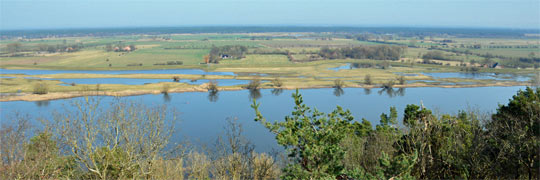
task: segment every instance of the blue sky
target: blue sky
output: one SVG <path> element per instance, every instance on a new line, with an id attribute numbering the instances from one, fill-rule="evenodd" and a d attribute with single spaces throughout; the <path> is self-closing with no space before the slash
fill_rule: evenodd
<path id="1" fill-rule="evenodd" d="M 189 26 L 230 25 L 288 25 L 311 26 L 390 26 L 413 27 L 486 27 L 540 29 L 540 0 L 188 0 L 130 0 L 0 0 L 0 29 L 39 29 L 101 27 Z"/>

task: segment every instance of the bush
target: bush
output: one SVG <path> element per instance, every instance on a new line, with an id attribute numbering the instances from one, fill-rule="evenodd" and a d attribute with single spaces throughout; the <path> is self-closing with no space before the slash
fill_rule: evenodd
<path id="1" fill-rule="evenodd" d="M 51 121 L 44 121 L 45 125 L 55 137 L 54 138 L 73 157 L 81 170 L 87 172 L 86 179 L 140 179 L 146 176 L 154 161 L 160 158 L 162 152 L 175 150 L 165 150 L 174 127 L 173 122 L 177 119 L 174 111 L 163 106 L 147 107 L 143 104 L 139 103 L 126 102 L 119 100 L 112 102 L 110 107 L 100 106 L 100 100 L 94 97 L 86 97 L 80 100 L 74 100 L 71 105 L 77 108 L 63 112 L 53 113 Z"/>
<path id="2" fill-rule="evenodd" d="M 277 87 L 281 87 L 283 84 L 283 82 L 278 78 L 274 78 L 276 79 L 272 80 L 273 86 Z"/>
<path id="3" fill-rule="evenodd" d="M 252 80 L 251 80 L 249 84 L 246 87 L 246 89 L 254 90 L 258 89 L 261 84 L 260 79 L 254 79 Z"/>
<path id="4" fill-rule="evenodd" d="M 334 80 L 334 86 L 332 87 L 336 88 L 340 88 L 344 87 L 344 81 L 340 80 L 341 79 L 338 79 Z"/>
<path id="5" fill-rule="evenodd" d="M 167 94 L 170 88 L 169 84 L 164 84 L 162 88 L 161 93 L 166 94 Z"/>
<path id="6" fill-rule="evenodd" d="M 372 83 L 371 75 L 369 74 L 367 74 L 364 79 L 364 83 L 367 85 L 371 85 Z"/>
<path id="7" fill-rule="evenodd" d="M 395 84 L 394 80 L 389 80 L 388 82 L 384 83 L 383 82 L 382 88 L 385 89 L 389 89 L 393 88 L 394 83 Z"/>
<path id="8" fill-rule="evenodd" d="M 210 80 L 207 87 L 207 90 L 211 92 L 217 92 L 218 90 L 218 85 L 217 81 L 213 80 Z"/>
<path id="9" fill-rule="evenodd" d="M 46 83 L 40 82 L 41 83 L 37 83 L 34 85 L 33 94 L 47 94 L 49 89 L 48 90 L 48 85 Z"/>
<path id="10" fill-rule="evenodd" d="M 350 111 L 344 110 L 338 106 L 331 114 L 326 114 L 306 106 L 303 102 L 303 99 L 298 90 L 293 95 L 295 103 L 295 110 L 292 115 L 285 117 L 285 121 L 267 122 L 259 110 L 259 105 L 255 100 L 251 106 L 255 111 L 255 121 L 259 122 L 264 126 L 272 133 L 276 135 L 275 137 L 278 143 L 287 149 L 288 155 L 290 162 L 283 170 L 284 174 L 281 179 L 333 179 L 342 172 L 343 168 L 342 162 L 344 158 L 345 151 L 341 146 L 342 141 L 349 130 L 349 125 L 353 119 Z"/>
<path id="11" fill-rule="evenodd" d="M 404 76 L 399 76 L 398 78 L 398 82 L 400 85 L 404 85 L 406 82 L 406 80 Z"/>

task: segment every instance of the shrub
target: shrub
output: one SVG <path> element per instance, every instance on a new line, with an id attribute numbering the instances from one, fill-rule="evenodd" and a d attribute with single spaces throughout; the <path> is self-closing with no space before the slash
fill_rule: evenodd
<path id="1" fill-rule="evenodd" d="M 399 76 L 398 79 L 398 81 L 400 85 L 404 85 L 406 82 L 405 77 L 403 76 Z"/>
<path id="2" fill-rule="evenodd" d="M 148 107 L 140 103 L 134 103 L 117 100 L 106 107 L 100 106 L 100 99 L 93 97 L 86 97 L 80 100 L 74 100 L 71 105 L 77 108 L 63 112 L 53 113 L 51 121 L 44 121 L 44 126 L 49 128 L 54 137 L 73 157 L 80 169 L 87 172 L 86 179 L 140 179 L 146 176 L 152 165 L 151 162 L 160 158 L 160 153 L 165 151 L 166 146 L 174 128 L 174 123 L 176 116 L 173 111 L 164 106 Z"/>
<path id="3" fill-rule="evenodd" d="M 206 154 L 192 151 L 187 156 L 187 169 L 189 173 L 189 179 L 209 179 L 209 171 L 211 164 L 211 162 Z"/>
<path id="4" fill-rule="evenodd" d="M 253 153 L 252 155 L 253 161 L 253 165 L 252 169 L 253 173 L 253 178 L 256 179 L 278 179 L 278 176 L 280 172 L 278 167 L 276 163 L 273 158 L 265 153 L 257 154 L 259 153 Z"/>
<path id="5" fill-rule="evenodd" d="M 334 80 L 334 86 L 332 87 L 337 88 L 342 88 L 344 85 L 344 81 L 340 80 L 341 79 L 338 79 Z"/>
<path id="6" fill-rule="evenodd" d="M 207 90 L 213 92 L 217 92 L 218 90 L 218 85 L 217 81 L 213 80 L 210 80 L 207 87 Z"/>
<path id="7" fill-rule="evenodd" d="M 170 88 L 169 84 L 164 84 L 162 88 L 161 93 L 166 94 L 167 94 Z"/>
<path id="8" fill-rule="evenodd" d="M 372 83 L 371 75 L 369 74 L 367 74 L 364 79 L 364 83 L 367 85 L 371 85 Z"/>
<path id="9" fill-rule="evenodd" d="M 258 89 L 261 84 L 260 79 L 255 79 L 251 80 L 249 84 L 246 86 L 246 90 L 247 89 L 253 90 Z"/>
<path id="10" fill-rule="evenodd" d="M 283 169 L 284 174 L 281 179 L 333 179 L 344 170 L 342 163 L 344 157 L 345 151 L 341 146 L 342 141 L 345 137 L 345 134 L 349 132 L 349 126 L 353 118 L 350 111 L 344 110 L 338 106 L 331 114 L 326 114 L 306 106 L 303 102 L 303 99 L 298 90 L 293 95 L 295 102 L 295 110 L 291 116 L 286 116 L 284 121 L 268 122 L 262 115 L 258 108 L 260 104 L 255 101 L 251 106 L 255 111 L 256 116 L 255 121 L 259 122 L 275 135 L 277 142 L 287 150 L 290 163 Z"/>
<path id="11" fill-rule="evenodd" d="M 182 158 L 173 158 L 175 159 L 161 160 L 161 159 L 153 161 L 152 172 L 149 179 L 184 179 L 185 171 L 183 160 Z"/>
<path id="12" fill-rule="evenodd" d="M 389 80 L 388 82 L 384 83 L 383 82 L 382 88 L 385 89 L 389 89 L 393 88 L 394 83 L 395 84 L 394 80 Z"/>
<path id="13" fill-rule="evenodd" d="M 276 79 L 272 80 L 273 85 L 276 87 L 280 87 L 284 84 L 283 83 L 279 78 L 274 78 Z"/>
<path id="14" fill-rule="evenodd" d="M 33 94 L 47 94 L 48 92 L 48 85 L 42 82 L 38 83 L 37 83 L 34 85 Z"/>

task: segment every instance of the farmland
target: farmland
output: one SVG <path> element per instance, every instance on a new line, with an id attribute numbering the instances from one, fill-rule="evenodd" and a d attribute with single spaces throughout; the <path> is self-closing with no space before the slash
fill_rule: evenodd
<path id="1" fill-rule="evenodd" d="M 502 79 L 498 78 L 476 79 L 451 77 L 441 78 L 429 76 L 423 73 L 453 72 L 458 73 L 479 73 L 510 74 L 514 76 L 535 77 L 538 70 L 540 56 L 539 39 L 534 37 L 514 37 L 480 38 L 441 36 L 428 37 L 380 34 L 307 32 L 259 32 L 253 33 L 142 34 L 103 36 L 80 36 L 25 38 L 17 37 L 5 38 L 0 41 L 0 67 L 4 69 L 79 70 L 104 70 L 109 71 L 167 69 L 201 69 L 208 72 L 229 72 L 235 75 L 217 75 L 213 76 L 166 74 L 103 75 L 90 73 L 82 74 L 27 75 L 2 73 L 15 79 L 3 79 L 1 93 L 31 92 L 33 84 L 46 82 L 51 92 L 73 92 L 89 89 L 89 85 L 82 84 L 62 85 L 62 82 L 54 79 L 85 78 L 119 78 L 172 79 L 176 76 L 187 79 L 220 79 L 265 80 L 259 88 L 277 88 L 270 82 L 278 77 L 286 89 L 335 87 L 338 82 L 340 87 L 377 87 L 389 82 L 399 87 L 423 87 L 427 86 L 444 87 L 506 86 L 530 84 L 528 81 L 518 81 L 512 78 Z M 116 92 L 134 90 L 158 93 L 165 83 L 140 85 L 110 84 L 106 82 L 99 82 L 103 91 Z M 374 51 L 382 50 L 388 47 L 402 47 L 398 54 L 392 54 L 392 58 L 379 58 L 377 53 L 353 55 L 357 50 Z M 206 85 L 180 84 L 169 85 L 173 91 L 206 91 Z M 221 57 L 230 48 L 245 48 L 238 57 Z M 245 86 L 237 85 L 232 87 L 220 86 L 222 90 L 240 89 Z M 205 59 L 210 55 L 213 60 L 209 64 Z M 366 83 L 365 76 L 370 76 L 372 82 Z M 134 50 L 123 50 L 129 46 Z M 493 68 L 496 62 L 499 67 Z M 321 52 L 326 47 L 325 54 Z M 217 53 L 212 56 L 212 51 Z"/>

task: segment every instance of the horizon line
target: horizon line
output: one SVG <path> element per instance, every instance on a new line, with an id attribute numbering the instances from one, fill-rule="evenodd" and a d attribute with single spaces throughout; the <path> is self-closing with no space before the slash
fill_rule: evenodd
<path id="1" fill-rule="evenodd" d="M 248 27 L 252 28 L 255 27 L 284 27 L 325 28 L 403 28 L 426 29 L 477 29 L 517 30 L 521 30 L 540 31 L 540 27 L 536 28 L 512 27 L 488 27 L 460 26 L 415 26 L 393 25 L 296 25 L 278 24 L 274 24 L 244 25 L 240 24 L 236 25 L 224 25 L 216 24 L 214 25 L 167 25 L 159 26 L 161 25 L 151 26 L 120 26 L 116 27 L 112 26 L 92 27 L 70 27 L 48 28 L 4 28 L 0 27 L 0 31 L 6 32 L 7 31 L 36 31 L 59 30 L 72 30 L 95 29 L 123 29 L 146 28 L 196 28 L 229 27 L 233 27 L 237 28 Z"/>

